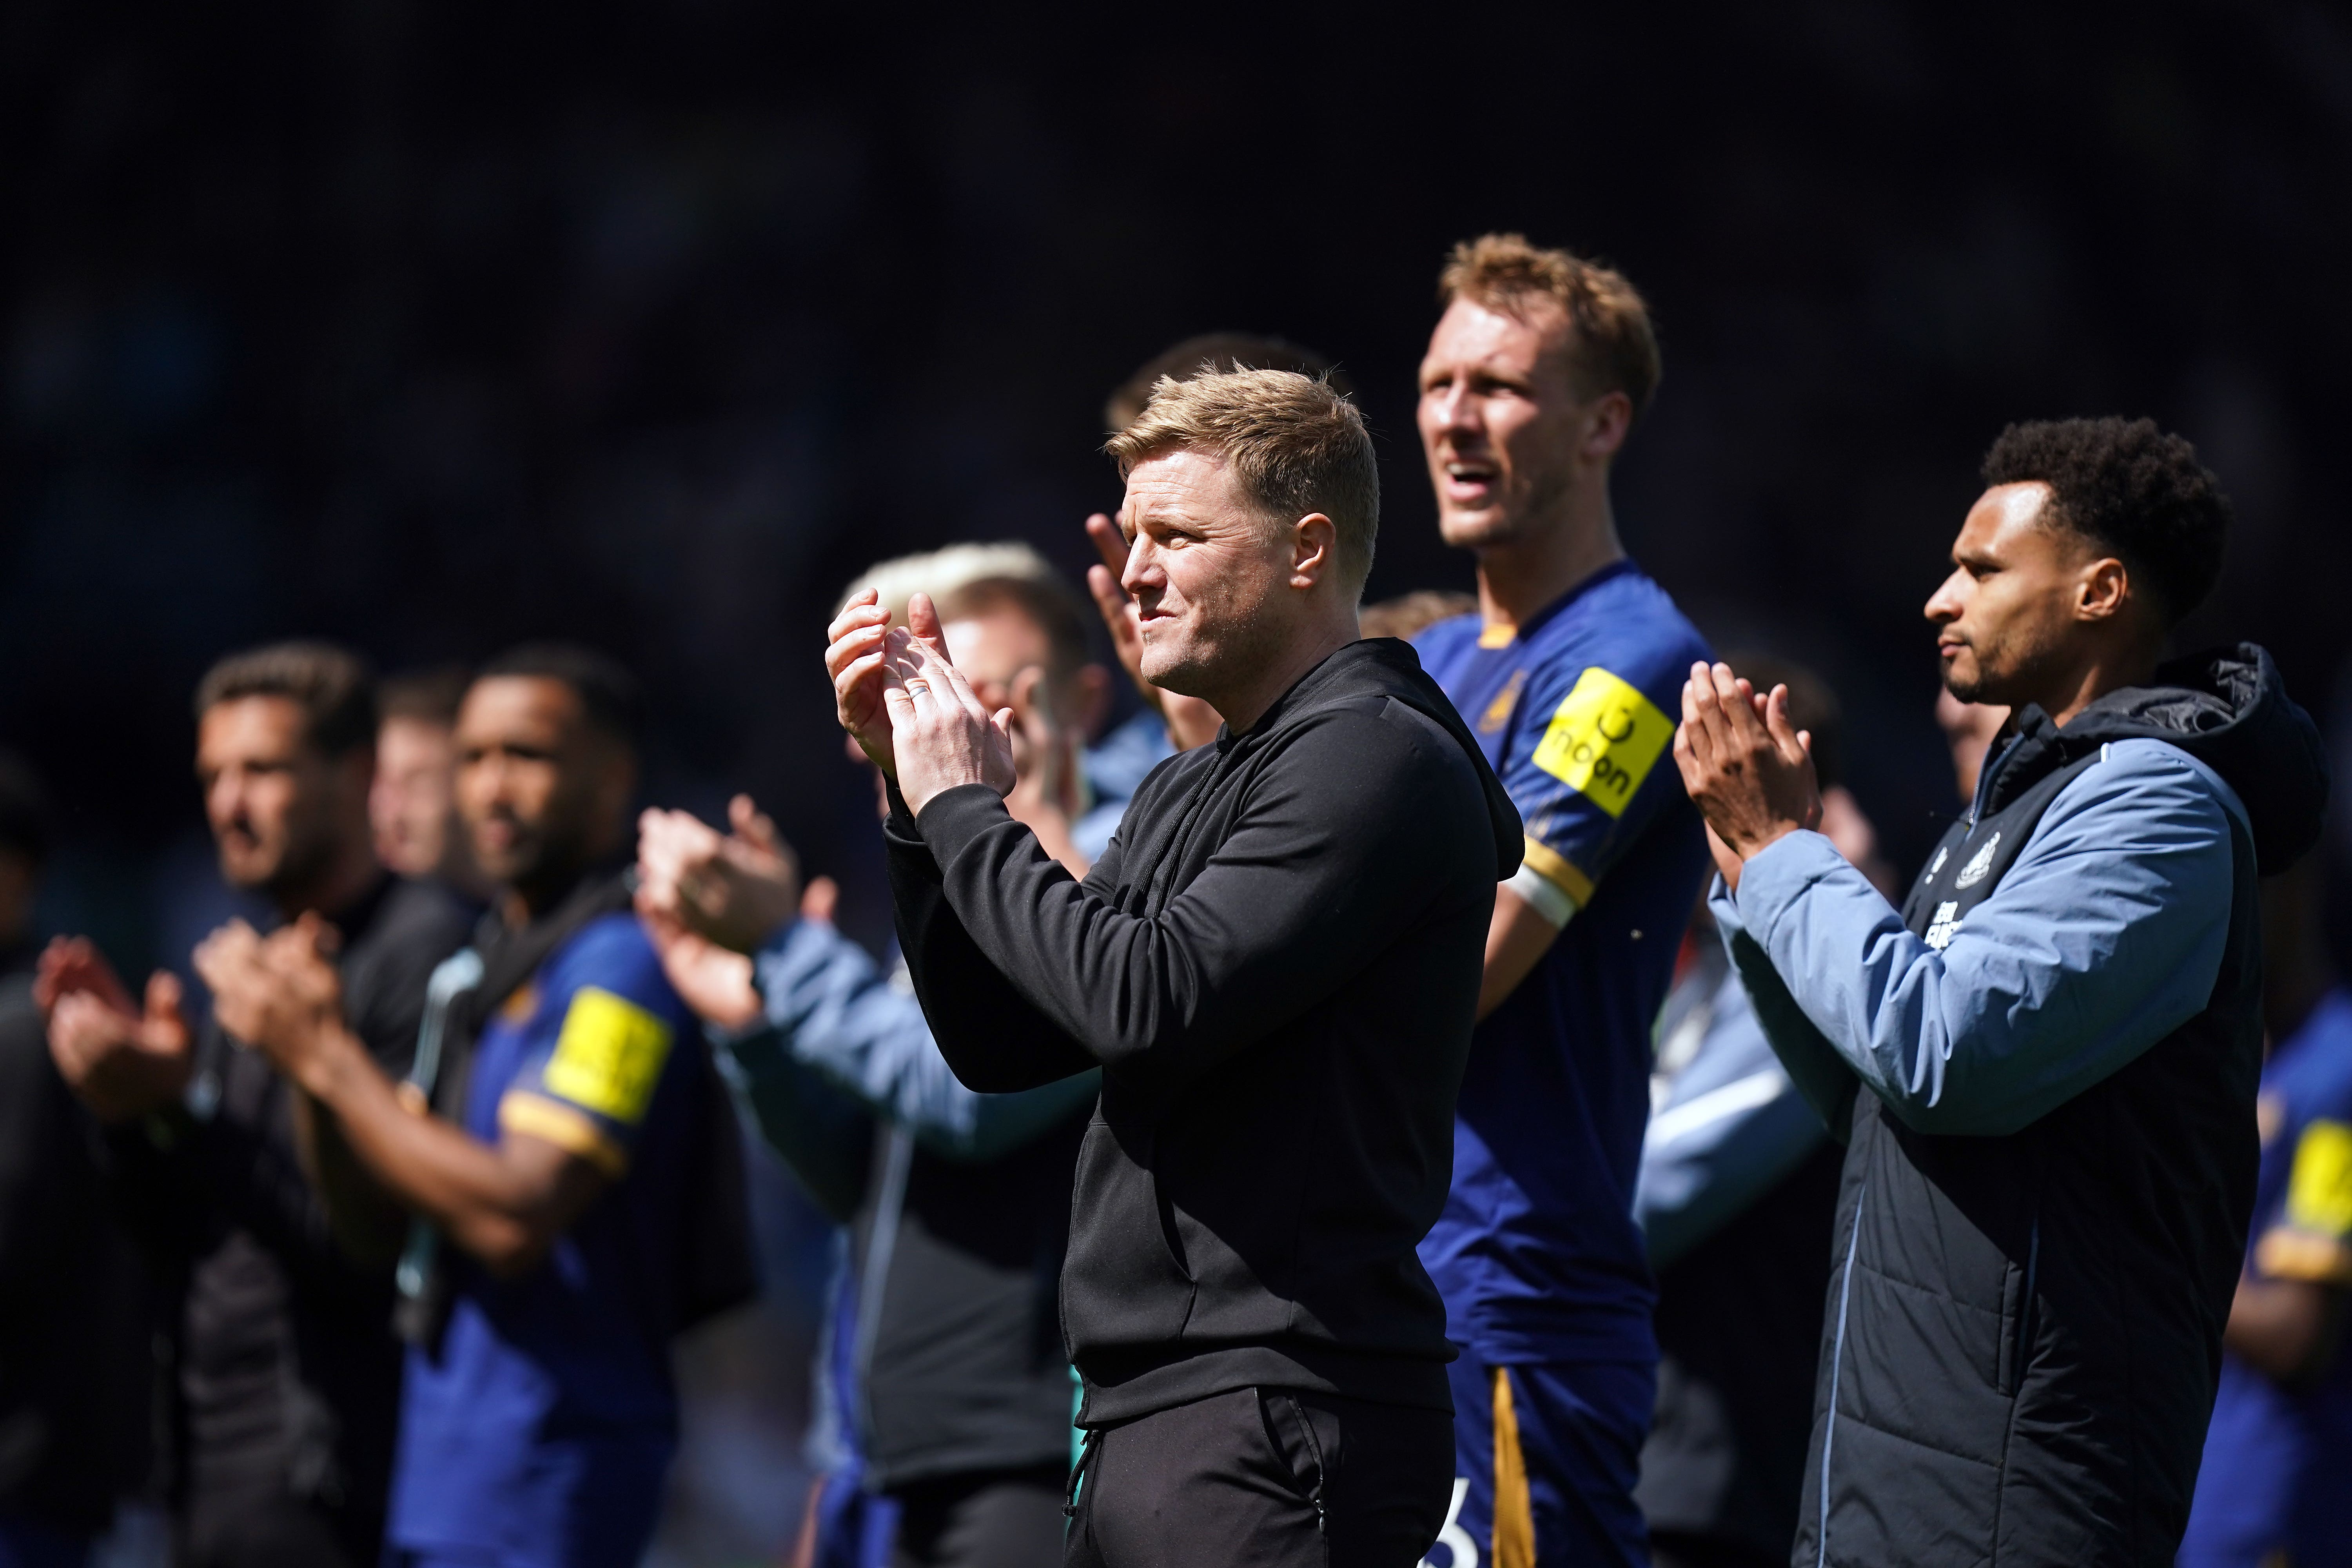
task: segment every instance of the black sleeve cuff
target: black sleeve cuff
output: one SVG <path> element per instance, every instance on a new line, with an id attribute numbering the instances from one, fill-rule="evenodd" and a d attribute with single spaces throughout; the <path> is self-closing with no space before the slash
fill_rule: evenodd
<path id="1" fill-rule="evenodd" d="M 919 837 L 915 827 L 916 814 L 906 800 L 895 780 L 885 773 L 884 778 L 887 805 L 886 831 L 894 832 L 898 837 L 910 838 Z"/>
<path id="2" fill-rule="evenodd" d="M 1011 820 L 1001 795 L 989 784 L 972 784 L 949 789 L 933 797 L 923 809 L 919 823 L 919 833 L 943 868 L 979 835 Z"/>

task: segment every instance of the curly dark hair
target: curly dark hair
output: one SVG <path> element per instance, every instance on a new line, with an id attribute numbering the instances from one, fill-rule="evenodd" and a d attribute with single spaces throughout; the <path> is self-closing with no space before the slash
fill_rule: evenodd
<path id="1" fill-rule="evenodd" d="M 2048 484 L 2055 499 L 2055 520 L 2115 553 L 2139 582 L 2148 584 L 2168 628 L 2201 604 L 2220 574 L 2231 510 L 2215 476 L 2199 463 L 2193 446 L 2183 437 L 2162 433 L 2151 420 L 2110 416 L 2011 424 L 1993 443 L 1981 466 L 1986 485 L 2037 481 Z"/>

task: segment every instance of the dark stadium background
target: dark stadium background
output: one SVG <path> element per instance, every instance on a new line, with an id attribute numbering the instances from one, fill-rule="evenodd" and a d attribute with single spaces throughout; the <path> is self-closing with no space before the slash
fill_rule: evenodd
<path id="1" fill-rule="evenodd" d="M 189 688 L 216 654 L 297 632 L 348 638 L 393 668 L 478 657 L 525 635 L 583 637 L 632 662 L 655 700 L 651 797 L 710 811 L 739 784 L 773 807 L 812 866 L 844 879 L 853 930 L 882 935 L 869 790 L 842 759 L 817 657 L 832 596 L 868 560 L 961 538 L 1026 537 L 1076 570 L 1082 517 L 1118 493 L 1097 447 L 1104 393 L 1173 339 L 1216 328 L 1281 332 L 1343 363 L 1382 442 L 1387 504 L 1373 596 L 1471 579 L 1436 540 L 1411 414 L 1436 266 L 1453 239 L 1498 226 L 1613 258 L 1648 292 L 1664 332 L 1667 379 L 1616 488 L 1627 542 L 1723 647 L 1769 647 L 1814 662 L 1845 694 L 1855 787 L 1907 870 L 1950 803 L 1920 617 L 1990 438 L 2012 417 L 2145 413 L 2193 437 L 2239 506 L 2228 578 L 2190 636 L 2267 642 L 2305 704 L 2330 720 L 2343 698 L 2352 438 L 2352 20 L 2320 4 L 1904 6 L 1853 0 L 1756 5 L 1008 11 L 782 6 L 743 0 L 520 8 L 364 0 L 147 6 L 24 0 L 0 12 L 0 733 L 50 780 L 66 838 L 47 919 L 97 931 L 127 961 L 174 960 L 206 858 L 190 773 Z"/>

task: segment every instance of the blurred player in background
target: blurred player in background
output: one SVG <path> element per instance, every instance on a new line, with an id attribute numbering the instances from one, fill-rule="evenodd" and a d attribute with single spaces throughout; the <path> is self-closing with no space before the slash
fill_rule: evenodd
<path id="1" fill-rule="evenodd" d="M 32 910 L 52 843 L 45 794 L 28 766 L 0 752 L 0 1563 L 11 1568 L 79 1568 L 122 1500 L 145 1479 L 153 1362 L 142 1273 L 108 1206 L 97 1124 L 65 1085 L 48 1051 L 45 1021 L 33 995 Z"/>
<path id="2" fill-rule="evenodd" d="M 170 1479 L 181 1568 L 374 1564 L 380 1552 L 399 1387 L 400 1351 L 389 1330 L 393 1296 L 390 1248 L 377 1245 L 387 1200 L 355 1172 L 334 1120 L 289 1087 L 218 1017 L 198 1034 L 184 1016 L 177 978 L 158 971 L 136 1002 L 89 942 L 57 942 L 44 957 L 38 994 L 49 1009 L 49 1043 L 64 1078 L 107 1126 L 106 1151 L 122 1208 L 151 1257 L 171 1351 Z M 266 896 L 279 920 L 332 926 L 343 978 L 335 1022 L 378 1072 L 404 1073 L 415 1052 L 428 973 L 464 940 L 466 915 L 443 889 L 392 877 L 374 854 L 367 813 L 377 720 L 373 674 L 356 656 L 329 645 L 292 643 L 236 654 L 215 666 L 197 689 L 197 776 L 226 882 Z M 307 1176 L 341 1189 L 346 1201 L 331 1212 Z"/>
<path id="3" fill-rule="evenodd" d="M 1648 1104 L 1651 1027 L 1666 994 L 1708 855 L 1700 824 L 1667 760 L 1676 693 L 1704 643 L 1664 592 L 1624 555 L 1609 496 L 1610 468 L 1660 377 L 1659 355 L 1643 299 L 1619 273 L 1514 236 L 1490 235 L 1457 247 L 1442 277 L 1444 310 L 1421 367 L 1418 421 L 1444 540 L 1476 557 L 1479 611 L 1431 626 L 1417 641 L 1423 661 L 1467 721 L 1525 821 L 1525 863 L 1497 891 L 1473 1047 L 1457 1109 L 1452 1195 L 1421 1251 L 1447 1303 L 1458 1447 L 1455 1508 L 1441 1542 L 1455 1566 L 1644 1563 L 1643 1521 L 1632 1499 L 1654 1389 L 1654 1289 L 1632 1206 Z"/>
<path id="4" fill-rule="evenodd" d="M 453 727 L 468 679 L 464 670 L 451 668 L 392 677 L 382 681 L 376 773 L 370 796 L 370 814 L 379 858 L 400 875 L 442 881 L 470 893 L 480 891 L 455 805 L 456 755 Z"/>
<path id="5" fill-rule="evenodd" d="M 1469 614 L 1478 608 L 1476 595 L 1456 591 L 1423 590 L 1363 606 L 1360 616 L 1360 626 L 1365 637 L 1390 637 L 1411 640 L 1435 623 Z"/>
<path id="6" fill-rule="evenodd" d="M 1983 763 L 2006 724 L 2011 711 L 2005 705 L 1964 701 L 1939 685 L 1935 706 L 1937 723 L 1945 736 L 1953 764 L 1955 784 L 1958 799 L 1965 804 L 1973 798 Z"/>
<path id="7" fill-rule="evenodd" d="M 745 1194 L 732 1102 L 635 917 L 624 881 L 640 712 L 635 681 L 607 659 L 581 648 L 541 645 L 494 660 L 469 688 L 457 722 L 457 796 L 477 862 L 500 890 L 476 946 L 438 970 L 416 1070 L 404 1082 L 370 1059 L 342 1024 L 316 922 L 302 921 L 266 939 L 232 922 L 197 950 L 221 1018 L 335 1115 L 368 1171 L 431 1227 L 411 1237 L 401 1276 L 407 1359 L 386 1560 L 394 1564 L 635 1568 L 653 1532 L 677 1433 L 669 1342 L 685 1327 L 753 1294 Z"/>
<path id="8" fill-rule="evenodd" d="M 2347 1294 L 2352 1294 L 2352 999 L 2326 952 L 2321 900 L 2326 858 L 2316 854 L 2263 887 L 2263 997 L 2268 1051 L 2256 1110 L 2263 1153 L 2249 1251 L 2225 1329 L 2221 1378 L 2179 1562 L 2181 1568 L 2318 1568 L 2352 1563 L 2352 1363 L 2342 1355 Z"/>

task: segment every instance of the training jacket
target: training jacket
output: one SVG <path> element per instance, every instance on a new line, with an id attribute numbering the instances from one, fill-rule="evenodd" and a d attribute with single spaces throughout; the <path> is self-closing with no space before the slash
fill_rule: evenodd
<path id="1" fill-rule="evenodd" d="M 1790 1074 L 1847 1140 L 1796 1563 L 2169 1565 L 2185 1525 L 2250 1214 L 2258 1153 L 2253 1104 L 2262 1038 L 2256 874 L 2283 869 L 2315 839 L 2326 784 L 2317 734 L 2260 649 L 2244 645 L 2164 666 L 2150 687 L 2110 692 L 2061 729 L 2030 705 L 1898 915 L 1817 834 L 1791 834 L 1748 862 L 1736 900 L 1717 890 L 1715 912 Z"/>
<path id="2" fill-rule="evenodd" d="M 967 1086 L 991 1093 L 1030 1089 L 1100 1065 L 1103 1092 L 1080 1154 L 1060 1304 L 1065 1342 L 1087 1384 L 1079 1424 L 1096 1427 L 1246 1385 L 1294 1387 L 1447 1410 L 1445 1317 L 1414 1248 L 1441 1209 L 1450 1177 L 1453 1108 L 1468 1047 L 1496 884 L 1517 866 L 1519 819 L 1459 718 L 1403 642 L 1375 638 L 1340 648 L 1295 684 L 1251 729 L 1170 760 L 1144 781 L 1108 849 L 1082 884 L 1072 879 L 982 784 L 943 791 L 915 821 L 895 795 L 885 834 L 900 942 L 940 1050 Z"/>
<path id="3" fill-rule="evenodd" d="M 847 1226 L 854 1310 L 833 1326 L 849 1338 L 826 1364 L 851 1372 L 845 1404 L 866 1485 L 883 1493 L 933 1478 L 1068 1462 L 1072 1388 L 1055 1309 L 1077 1150 L 1099 1083 L 1091 1072 L 1019 1095 L 978 1095 L 953 1079 L 900 968 L 888 974 L 857 944 L 822 921 L 793 921 L 753 956 L 765 1011 L 763 1025 L 736 1036 L 715 1035 L 766 1139 L 831 1215 Z"/>

